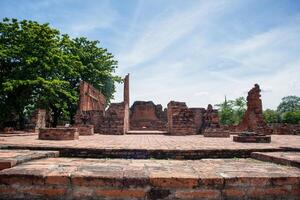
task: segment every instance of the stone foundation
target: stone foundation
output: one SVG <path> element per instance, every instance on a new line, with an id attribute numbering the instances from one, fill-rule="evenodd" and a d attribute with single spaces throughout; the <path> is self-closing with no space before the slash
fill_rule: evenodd
<path id="1" fill-rule="evenodd" d="M 80 125 L 76 127 L 78 130 L 79 135 L 94 135 L 94 126 L 92 125 Z"/>
<path id="2" fill-rule="evenodd" d="M 39 131 L 39 139 L 42 140 L 72 140 L 79 139 L 79 134 L 77 128 L 40 128 Z"/>

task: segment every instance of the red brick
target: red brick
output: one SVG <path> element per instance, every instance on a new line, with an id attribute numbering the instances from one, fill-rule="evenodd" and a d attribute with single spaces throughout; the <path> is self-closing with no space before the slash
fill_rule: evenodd
<path id="1" fill-rule="evenodd" d="M 197 186 L 198 184 L 198 179 L 190 178 L 150 178 L 150 184 L 156 187 L 161 187 L 178 188 L 192 188 Z M 176 176 L 175 174 L 174 176 Z"/>
<path id="2" fill-rule="evenodd" d="M 64 176 L 47 176 L 46 181 L 45 179 L 45 184 L 58 185 L 66 185 L 70 184 L 70 181 L 68 177 Z"/>
<path id="3" fill-rule="evenodd" d="M 241 188 L 239 189 L 229 189 L 223 190 L 223 195 L 226 197 L 238 198 L 242 199 L 244 197 L 245 193 L 245 191 Z"/>
<path id="4" fill-rule="evenodd" d="M 175 193 L 175 195 L 177 198 L 188 199 L 202 198 L 209 199 L 216 199 L 220 198 L 220 191 L 216 190 L 194 190 L 190 191 L 179 191 Z"/>
<path id="5" fill-rule="evenodd" d="M 110 197 L 115 197 L 122 198 L 126 197 L 133 198 L 141 198 L 145 197 L 146 193 L 145 190 L 141 189 L 132 189 L 128 190 L 112 189 L 106 190 L 108 189 L 103 189 L 105 190 L 96 190 L 95 192 L 97 196 Z"/>

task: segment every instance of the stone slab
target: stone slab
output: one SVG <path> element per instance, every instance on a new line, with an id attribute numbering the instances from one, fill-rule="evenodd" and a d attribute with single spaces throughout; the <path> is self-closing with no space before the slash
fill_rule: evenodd
<path id="1" fill-rule="evenodd" d="M 35 160 L 0 172 L 0 198 L 3 199 L 44 199 L 145 199 L 163 199 L 161 200 L 180 199 L 296 199 L 299 197 L 300 185 L 300 169 L 292 167 L 274 164 L 251 159 L 208 159 L 192 161 L 160 160 L 135 160 L 113 159 L 90 159 L 68 158 L 46 158 L 48 159 Z"/>
<path id="2" fill-rule="evenodd" d="M 300 152 L 253 152 L 252 154 L 251 152 L 251 157 L 256 159 L 269 162 L 273 162 L 279 164 L 287 165 L 290 166 L 294 166 L 300 168 Z"/>
<path id="3" fill-rule="evenodd" d="M 10 168 L 16 165 L 21 163 L 30 161 L 35 159 L 39 159 L 49 157 L 57 157 L 59 156 L 59 152 L 57 151 L 39 151 L 21 150 L 0 150 L 0 170 L 7 169 L 5 168 Z"/>

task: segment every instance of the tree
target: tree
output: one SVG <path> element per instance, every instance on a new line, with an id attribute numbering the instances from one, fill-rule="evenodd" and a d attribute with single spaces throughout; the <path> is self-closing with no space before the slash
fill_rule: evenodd
<path id="1" fill-rule="evenodd" d="M 267 110 L 263 111 L 263 116 L 266 123 L 280 123 L 281 121 L 280 113 L 277 112 L 277 111 L 269 109 L 265 109 Z"/>
<path id="2" fill-rule="evenodd" d="M 284 113 L 282 119 L 283 117 L 282 121 L 285 123 L 296 124 L 300 124 L 300 110 L 296 110 L 298 111 L 290 112 L 286 112 Z"/>
<path id="3" fill-rule="evenodd" d="M 17 116 L 20 128 L 24 128 L 24 118 L 28 110 L 39 107 L 46 108 L 52 115 L 53 120 L 52 125 L 56 126 L 59 119 L 67 116 L 71 119 L 75 112 L 79 95 L 78 92 L 78 86 L 81 80 L 87 81 L 102 91 L 107 98 L 109 103 L 115 90 L 114 82 L 121 81 L 120 77 L 114 76 L 113 73 L 117 66 L 117 62 L 113 59 L 113 55 L 107 52 L 107 50 L 97 46 L 99 41 L 89 41 L 85 38 L 70 39 L 68 35 L 61 35 L 57 29 L 50 28 L 48 24 L 40 24 L 33 21 L 10 19 L 5 18 L 0 24 L 0 107 L 2 112 L 0 116 L 1 121 L 11 117 Z"/>
<path id="4" fill-rule="evenodd" d="M 246 101 L 244 97 L 240 97 L 235 99 L 236 100 L 227 100 L 225 96 L 225 99 L 223 103 L 215 105 L 218 107 L 219 107 L 219 111 L 220 123 L 224 125 L 229 125 L 238 124 L 242 119 L 246 110 Z"/>
<path id="5" fill-rule="evenodd" d="M 217 104 L 215 106 L 219 107 L 219 111 L 220 123 L 224 125 L 230 125 L 234 124 L 234 115 L 233 104 L 234 102 L 230 100 L 228 102 L 225 95 L 225 99 L 223 103 Z"/>
<path id="6" fill-rule="evenodd" d="M 300 110 L 300 97 L 296 96 L 287 96 L 282 98 L 282 101 L 277 108 L 277 110 L 279 113 L 292 112 L 299 110 Z"/>

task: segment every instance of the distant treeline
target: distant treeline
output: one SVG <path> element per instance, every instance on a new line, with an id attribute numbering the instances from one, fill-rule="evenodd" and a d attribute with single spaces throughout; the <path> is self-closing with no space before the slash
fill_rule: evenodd
<path id="1" fill-rule="evenodd" d="M 263 116 L 267 124 L 268 123 L 283 123 L 296 124 L 300 124 L 300 97 L 296 96 L 287 96 L 283 97 L 281 103 L 278 105 L 276 110 L 269 109 L 263 110 Z M 224 125 L 232 125 L 237 124 L 241 121 L 246 110 L 246 101 L 244 97 L 240 97 L 234 100 L 228 100 L 225 98 L 224 102 L 216 105 L 219 109 L 220 122 Z"/>

